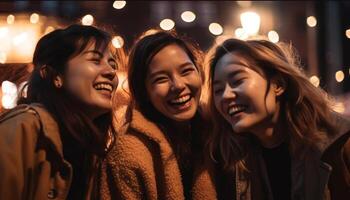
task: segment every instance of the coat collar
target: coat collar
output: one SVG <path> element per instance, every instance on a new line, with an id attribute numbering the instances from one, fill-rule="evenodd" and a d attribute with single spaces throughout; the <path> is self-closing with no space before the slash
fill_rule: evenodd
<path id="1" fill-rule="evenodd" d="M 135 109 L 132 110 L 132 111 L 130 127 L 135 130 L 143 134 L 149 138 L 149 139 L 154 141 L 157 143 L 162 144 L 164 143 L 169 144 L 163 132 L 156 124 L 145 118 L 145 116 L 137 110 Z"/>

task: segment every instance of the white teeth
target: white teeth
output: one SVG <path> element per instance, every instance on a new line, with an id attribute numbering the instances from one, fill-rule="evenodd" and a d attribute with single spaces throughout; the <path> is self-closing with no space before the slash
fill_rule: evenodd
<path id="1" fill-rule="evenodd" d="M 189 100 L 191 97 L 190 95 L 186 95 L 179 98 L 175 99 L 174 99 L 169 102 L 173 103 L 177 103 L 178 104 L 179 103 L 183 103 Z"/>
<path id="2" fill-rule="evenodd" d="M 240 112 L 244 110 L 245 110 L 245 106 L 237 105 L 230 107 L 228 111 L 228 114 L 231 115 L 235 113 Z"/>
<path id="3" fill-rule="evenodd" d="M 101 83 L 94 85 L 94 88 L 100 90 L 105 89 L 103 90 L 107 90 L 111 92 L 112 92 L 113 88 L 112 85 L 104 83 Z"/>

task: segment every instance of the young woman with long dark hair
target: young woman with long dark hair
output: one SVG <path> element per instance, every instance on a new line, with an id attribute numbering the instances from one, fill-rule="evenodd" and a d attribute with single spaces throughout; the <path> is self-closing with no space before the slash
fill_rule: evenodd
<path id="1" fill-rule="evenodd" d="M 143 35 L 132 48 L 129 58 L 129 67 L 128 80 L 132 103 L 128 117 L 126 132 L 118 134 L 116 147 L 111 150 L 107 160 L 109 164 L 107 168 L 114 179 L 110 187 L 111 197 L 128 200 L 135 199 L 157 199 L 170 200 L 193 199 L 215 199 L 215 191 L 202 157 L 203 145 L 201 137 L 209 130 L 200 105 L 200 98 L 203 79 L 201 55 L 197 47 L 183 39 L 174 32 L 162 31 L 156 31 L 149 35 Z"/>
<path id="2" fill-rule="evenodd" d="M 106 32 L 92 26 L 72 25 L 63 29 L 58 29 L 42 37 L 36 46 L 33 58 L 34 69 L 28 83 L 27 97 L 20 99 L 18 106 L 2 115 L 0 119 L 0 169 L 2 176 L 0 182 L 0 199 L 89 199 L 98 199 L 98 172 L 102 161 L 111 147 L 114 143 L 115 133 L 112 127 L 112 112 L 111 98 L 118 84 L 116 72 L 123 64 L 125 55 L 122 49 L 112 48 L 110 35 Z"/>

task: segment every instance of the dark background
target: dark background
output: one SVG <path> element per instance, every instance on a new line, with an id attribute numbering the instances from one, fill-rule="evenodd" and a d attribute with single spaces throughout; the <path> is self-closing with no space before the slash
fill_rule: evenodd
<path id="1" fill-rule="evenodd" d="M 41 16 L 47 16 L 48 22 L 56 24 L 55 29 L 74 23 L 80 23 L 82 17 L 87 14 L 93 15 L 95 25 L 108 28 L 123 37 L 125 41 L 125 48 L 129 49 L 135 38 L 148 29 L 158 27 L 161 20 L 165 18 L 171 18 L 175 23 L 175 29 L 181 34 L 187 35 L 197 41 L 204 52 L 213 44 L 216 37 L 209 32 L 208 27 L 211 22 L 216 22 L 221 24 L 227 32 L 232 32 L 233 37 L 234 30 L 240 26 L 239 15 L 243 10 L 254 10 L 261 14 L 260 34 L 265 35 L 271 28 L 277 31 L 281 41 L 293 44 L 299 52 L 303 64 L 308 75 L 317 75 L 320 79 L 320 86 L 333 95 L 344 95 L 350 91 L 350 76 L 349 72 L 350 62 L 350 39 L 346 37 L 345 31 L 350 28 L 350 3 L 345 1 L 252 1 L 251 6 L 246 9 L 233 1 L 128 1 L 123 9 L 113 9 L 113 1 L 6 1 L 0 3 L 0 16 L 12 15 L 27 13 L 37 13 Z M 181 20 L 180 15 L 184 10 L 190 10 L 196 14 L 196 20 L 191 23 L 186 23 Z M 311 15 L 317 17 L 317 27 L 307 27 L 306 18 Z M 342 70 L 346 76 L 341 83 L 336 82 L 334 75 L 337 70 Z M 2 17 L 1 20 L 7 19 Z"/>

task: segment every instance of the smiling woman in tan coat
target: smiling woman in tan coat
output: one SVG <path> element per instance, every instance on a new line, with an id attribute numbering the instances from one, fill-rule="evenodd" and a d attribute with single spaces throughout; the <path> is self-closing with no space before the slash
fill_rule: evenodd
<path id="1" fill-rule="evenodd" d="M 123 50 L 111 47 L 111 36 L 106 32 L 92 26 L 72 25 L 63 29 L 58 29 L 42 37 L 37 44 L 33 58 L 34 70 L 28 83 L 27 97 L 21 99 L 19 106 L 2 114 L 0 118 L 0 200 L 9 200 L 80 199 L 98 199 L 98 172 L 102 160 L 112 145 L 115 132 L 111 126 L 112 122 L 112 111 L 111 98 L 118 84 L 116 71 L 123 63 Z"/>
<path id="2" fill-rule="evenodd" d="M 109 184 L 109 190 L 104 193 L 106 197 L 117 198 L 129 200 L 136 199 L 148 199 L 177 200 L 192 199 L 211 200 L 216 199 L 216 194 L 206 162 L 202 155 L 203 149 L 202 139 L 209 130 L 200 109 L 199 103 L 203 77 L 200 62 L 200 55 L 194 46 L 179 38 L 175 33 L 161 31 L 141 38 L 133 48 L 129 60 L 129 71 L 128 82 L 134 106 L 129 107 L 126 123 L 126 131 L 118 136 L 115 147 L 111 151 L 107 159 L 108 164 L 105 166 L 106 178 L 105 184 Z"/>

